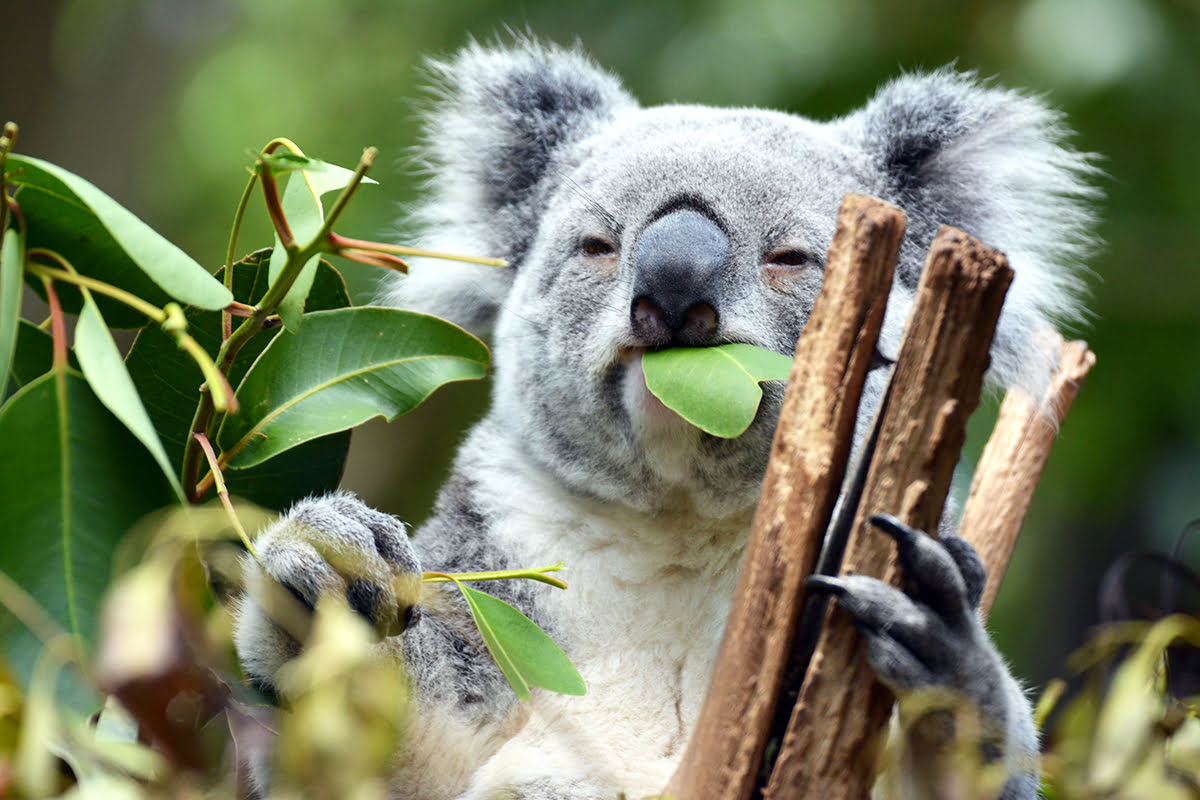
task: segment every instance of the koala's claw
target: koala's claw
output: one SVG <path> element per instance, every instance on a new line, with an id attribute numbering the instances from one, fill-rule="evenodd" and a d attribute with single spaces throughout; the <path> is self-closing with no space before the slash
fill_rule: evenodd
<path id="1" fill-rule="evenodd" d="M 812 576 L 807 580 L 810 590 L 835 595 L 841 608 L 852 617 L 867 643 L 869 660 L 881 680 L 896 691 L 935 686 L 966 688 L 964 684 L 974 682 L 961 674 L 967 651 L 977 643 L 982 629 L 973 610 L 983 585 L 983 567 L 967 542 L 950 536 L 941 542 L 887 515 L 877 515 L 870 522 L 897 542 L 899 561 L 910 584 L 910 594 L 877 579 L 862 575 Z"/>
<path id="2" fill-rule="evenodd" d="M 914 599 L 929 606 L 945 619 L 950 621 L 969 616 L 973 607 L 960 563 L 943 543 L 924 533 L 903 523 L 893 515 L 877 514 L 870 519 L 871 524 L 896 541 L 898 558 L 905 575 L 911 580 Z M 952 537 L 957 542 L 970 547 L 964 540 Z M 977 559 L 970 548 L 970 557 Z M 959 552 L 965 558 L 966 553 Z"/>

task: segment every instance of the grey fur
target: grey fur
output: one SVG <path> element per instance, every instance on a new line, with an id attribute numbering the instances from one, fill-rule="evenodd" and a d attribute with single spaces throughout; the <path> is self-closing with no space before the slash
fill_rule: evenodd
<path id="1" fill-rule="evenodd" d="M 523 40 L 505 48 L 473 45 L 431 68 L 438 83 L 425 137 L 426 200 L 417 213 L 429 248 L 503 256 L 513 265 L 505 269 L 420 261 L 387 291 L 387 302 L 437 313 L 492 336 L 496 380 L 490 411 L 465 441 L 433 515 L 408 547 L 390 523 L 344 494 L 307 502 L 261 535 L 265 571 L 311 603 L 317 591 L 349 592 L 362 613 L 390 636 L 384 649 L 408 665 L 421 702 L 393 787 L 398 797 L 597 797 L 660 792 L 680 754 L 707 682 L 770 445 L 783 387 L 769 384 L 755 424 L 736 440 L 715 439 L 687 425 L 650 399 L 640 378 L 640 353 L 661 341 L 740 341 L 791 354 L 819 289 L 838 204 L 849 190 L 880 196 L 907 208 L 909 223 L 879 350 L 894 357 L 928 242 L 940 223 L 955 225 L 1006 251 L 1017 272 L 993 350 L 994 378 L 1001 383 L 1044 381 L 1048 362 L 1033 332 L 1052 321 L 1079 317 L 1075 263 L 1089 241 L 1089 159 L 1065 146 L 1062 120 L 1038 100 L 949 70 L 899 77 L 858 112 L 826 124 L 772 111 L 676 105 L 641 109 L 615 80 L 579 53 Z M 901 541 L 917 590 L 912 600 L 866 578 L 848 578 L 836 588 L 857 618 L 898 636 L 868 636 L 878 672 L 900 690 L 934 685 L 962 692 L 998 727 L 991 755 L 1011 760 L 1037 751 L 1028 705 L 971 609 L 982 586 L 981 568 L 969 547 Z M 490 588 L 541 623 L 576 661 L 591 689 L 586 699 L 539 695 L 518 705 L 484 650 L 461 601 L 443 587 L 400 598 L 389 585 L 424 568 L 468 570 L 531 566 L 562 558 L 573 571 L 565 594 L 528 583 Z M 239 619 L 238 645 L 248 672 L 265 686 L 297 646 L 250 596 Z M 687 274 L 669 250 L 693 235 L 707 278 Z M 1031 798 L 1035 782 L 1027 764 L 1015 768 L 1005 796 Z M 319 560 L 321 553 L 359 551 L 356 575 Z M 862 417 L 868 419 L 885 384 L 882 368 L 869 377 Z M 264 583 L 251 563 L 252 587 Z"/>

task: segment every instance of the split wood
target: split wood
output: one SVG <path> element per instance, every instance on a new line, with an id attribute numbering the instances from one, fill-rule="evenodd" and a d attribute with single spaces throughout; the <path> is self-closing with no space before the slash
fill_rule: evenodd
<path id="1" fill-rule="evenodd" d="M 979 402 L 993 332 L 1013 273 L 1004 256 L 959 231 L 943 227 L 931 247 L 893 375 L 889 401 L 843 563 L 843 573 L 869 574 L 899 586 L 900 576 L 891 540 L 874 531 L 868 520 L 876 513 L 892 513 L 914 528 L 936 531 L 966 433 L 966 421 Z M 830 608 L 765 793 L 766 798 L 820 797 L 829 800 L 860 800 L 870 794 L 881 732 L 885 729 L 894 698 L 876 679 L 866 657 L 865 642 L 846 615 Z"/>
<path id="2" fill-rule="evenodd" d="M 977 466 L 958 532 L 978 551 L 987 571 L 987 581 L 980 606 L 985 617 L 991 608 L 1006 570 L 1024 518 L 1061 424 L 1083 381 L 1097 359 L 1082 340 L 1065 343 L 1054 333 L 1047 337 L 1049 345 L 1059 351 L 1058 369 L 1043 396 L 1035 403 L 1026 392 L 1016 388 L 1007 391 L 992 433 Z"/>
<path id="3" fill-rule="evenodd" d="M 862 387 L 883 317 L 904 226 L 903 212 L 878 200 L 849 194 L 842 204 L 820 294 L 799 341 L 757 513 L 714 673 L 685 754 L 665 793 L 676 798 L 748 798 L 755 791 L 764 749 L 794 640 L 805 579 L 811 573 L 843 479 Z"/>

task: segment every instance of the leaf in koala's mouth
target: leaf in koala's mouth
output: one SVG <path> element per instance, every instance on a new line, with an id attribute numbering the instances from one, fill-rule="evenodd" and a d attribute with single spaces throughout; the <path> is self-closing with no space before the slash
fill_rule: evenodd
<path id="1" fill-rule="evenodd" d="M 760 382 L 767 380 L 787 380 L 793 359 L 763 348 L 743 343 L 731 343 L 714 347 L 670 349 L 644 352 L 642 363 L 647 389 L 666 406 L 692 424 L 710 434 L 722 438 L 733 438 L 743 433 L 753 421 L 762 397 Z"/>

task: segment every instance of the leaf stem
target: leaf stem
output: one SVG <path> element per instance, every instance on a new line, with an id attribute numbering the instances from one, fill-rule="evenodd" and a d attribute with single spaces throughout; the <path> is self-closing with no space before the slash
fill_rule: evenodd
<path id="1" fill-rule="evenodd" d="M 283 211 L 274 172 L 266 162 L 260 158 L 255 165 L 255 170 L 262 182 L 263 193 L 269 217 L 282 245 L 290 254 L 296 246 L 294 236 Z M 261 155 L 269 155 L 282 146 L 297 155 L 304 156 L 303 152 L 291 141 L 282 137 L 271 140 L 261 151 Z"/>
<path id="2" fill-rule="evenodd" d="M 338 254 L 344 249 L 365 250 L 402 256 L 435 258 L 503 268 L 510 266 L 506 260 L 498 258 L 480 257 L 438 252 L 405 246 L 351 238 L 330 232 L 328 239 L 334 248 L 333 253 Z"/>
<path id="3" fill-rule="evenodd" d="M 225 264 L 224 285 L 232 294 L 233 286 L 233 261 L 237 243 L 246 210 L 259 174 L 253 169 L 237 206 L 228 244 Z M 231 334 L 231 315 L 228 309 L 222 312 L 222 341 L 227 340 Z"/>
<path id="4" fill-rule="evenodd" d="M 350 200 L 356 192 L 367 172 L 373 164 L 378 152 L 376 147 L 368 147 L 364 151 L 356 168 L 353 175 L 337 197 L 326 214 L 321 227 L 314 238 L 315 241 L 321 242 L 325 241 L 332 231 L 332 227 L 344 211 Z"/>
<path id="5" fill-rule="evenodd" d="M 80 274 L 58 253 L 40 248 L 34 248 L 29 251 L 30 258 L 39 257 L 49 259 L 63 266 L 63 270 L 28 261 L 28 269 L 46 281 L 59 280 L 109 297 L 130 306 L 161 326 L 175 337 L 177 343 L 195 362 L 203 375 L 213 401 L 222 411 L 236 409 L 236 400 L 228 381 L 205 350 L 186 331 L 186 324 L 181 309 L 177 315 L 170 314 L 171 303 L 166 310 L 159 308 L 139 297 L 112 285 Z M 58 312 L 61 316 L 61 305 Z"/>
<path id="6" fill-rule="evenodd" d="M 59 264 L 64 268 L 58 269 L 41 264 L 30 264 L 31 271 L 41 276 L 83 287 L 104 295 L 133 308 L 160 325 L 167 320 L 167 315 L 164 310 L 118 287 L 80 274 L 58 253 L 41 248 L 32 248 L 27 252 L 30 259 L 41 257 Z"/>
<path id="7" fill-rule="evenodd" d="M 198 442 L 210 466 L 212 477 L 216 484 L 218 495 L 233 525 L 247 550 L 257 562 L 258 557 L 253 545 L 233 507 L 212 447 L 207 437 L 202 433 L 193 433 L 192 437 Z"/>
<path id="8" fill-rule="evenodd" d="M 52 281 L 48 276 L 41 276 L 45 288 L 50 314 L 53 349 L 53 365 L 55 370 L 60 373 L 67 368 L 68 364 L 65 323 L 61 305 Z M 31 268 L 35 265 L 29 264 Z"/>
<path id="9" fill-rule="evenodd" d="M 563 562 L 559 562 L 553 565 L 543 567 L 520 569 L 463 573 L 426 572 L 422 574 L 422 581 L 426 583 L 449 582 L 458 583 L 462 582 L 519 579 L 526 579 L 541 582 L 562 589 L 569 588 L 567 583 L 546 573 L 559 571 L 564 568 Z"/>

